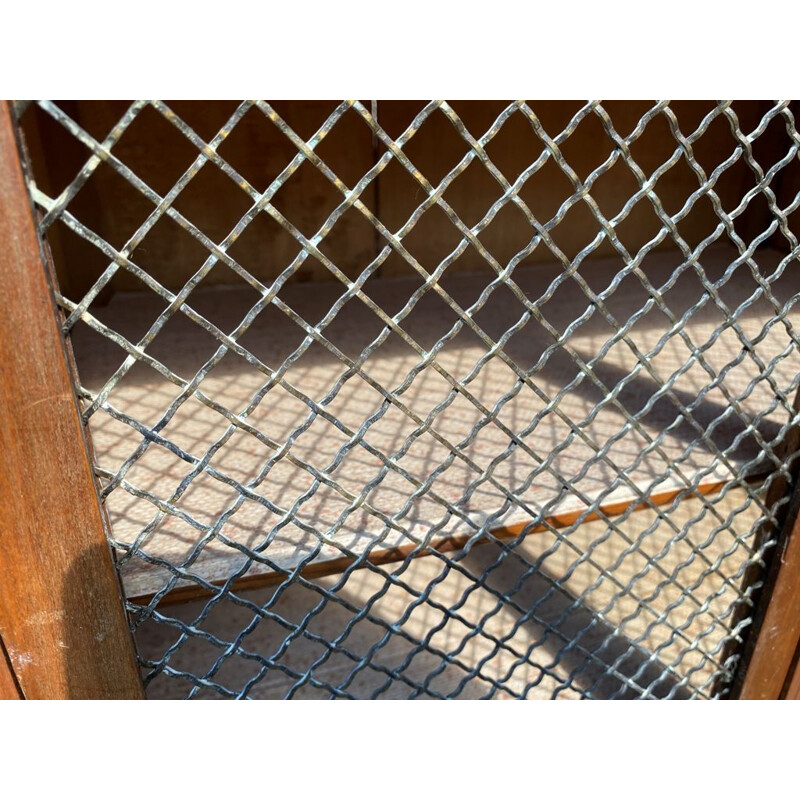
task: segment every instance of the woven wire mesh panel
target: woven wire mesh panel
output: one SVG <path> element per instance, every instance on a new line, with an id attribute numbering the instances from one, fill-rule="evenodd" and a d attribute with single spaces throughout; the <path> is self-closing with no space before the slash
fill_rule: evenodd
<path id="1" fill-rule="evenodd" d="M 145 683 L 153 697 L 719 697 L 728 693 L 765 564 L 771 554 L 794 456 L 786 452 L 800 370 L 793 314 L 800 291 L 792 219 L 800 198 L 792 182 L 800 141 L 790 103 L 486 104 L 298 103 L 184 104 L 19 103 L 16 110 L 30 156 L 30 190 L 59 275 L 58 299 L 76 358 L 81 399 Z"/>

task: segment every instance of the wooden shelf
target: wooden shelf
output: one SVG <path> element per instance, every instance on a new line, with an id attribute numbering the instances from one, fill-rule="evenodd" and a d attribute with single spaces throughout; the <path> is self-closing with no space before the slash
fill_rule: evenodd
<path id="1" fill-rule="evenodd" d="M 521 500 L 496 517 L 492 526 L 502 535 L 516 535 L 540 511 L 554 527 L 573 522 L 591 499 L 606 493 L 623 470 L 626 479 L 602 499 L 601 512 L 615 515 L 649 495 L 654 503 L 670 502 L 691 483 L 694 495 L 716 491 L 761 452 L 755 437 L 747 434 L 728 454 L 727 464 L 717 463 L 714 448 L 728 450 L 745 427 L 719 387 L 710 391 L 695 408 L 694 419 L 704 430 L 721 418 L 710 437 L 714 445 L 696 444 L 697 431 L 686 421 L 669 429 L 658 449 L 645 450 L 676 418 L 678 409 L 672 399 L 662 397 L 642 419 L 644 434 L 630 429 L 608 446 L 608 458 L 584 467 L 626 424 L 622 409 L 609 403 L 589 422 L 584 421 L 605 394 L 587 378 L 577 383 L 492 473 L 498 484 L 483 482 L 465 503 L 464 492 L 509 444 L 508 430 L 519 433 L 546 407 L 537 390 L 551 398 L 580 374 L 572 357 L 559 350 L 461 451 L 470 464 L 457 457 L 433 484 L 441 503 L 426 496 L 410 505 L 396 530 L 387 531 L 380 518 L 363 507 L 349 515 L 333 536 L 317 537 L 335 526 L 349 503 L 336 488 L 324 484 L 276 531 L 282 515 L 264 506 L 258 496 L 284 511 L 293 507 L 315 482 L 305 463 L 356 496 L 385 466 L 375 453 L 395 454 L 419 424 L 394 405 L 367 430 L 364 446 L 353 446 L 333 470 L 329 466 L 349 437 L 320 415 L 292 443 L 294 463 L 282 457 L 220 530 L 229 542 L 262 550 L 273 566 L 252 562 L 243 581 L 271 581 L 301 564 L 313 573 L 342 569 L 382 535 L 370 555 L 376 562 L 404 558 L 438 523 L 444 523 L 429 545 L 444 550 L 463 546 L 473 529 L 442 505 L 449 502 L 472 521 L 482 522 L 503 508 L 505 486 Z M 238 430 L 209 461 L 218 474 L 200 473 L 173 506 L 201 525 L 212 526 L 239 494 L 225 479 L 247 484 L 276 451 L 246 431 Z M 401 511 L 419 484 L 448 459 L 448 448 L 427 431 L 400 457 L 366 499 L 373 509 L 389 518 Z M 181 389 L 145 364 L 136 364 L 107 398 L 114 408 L 149 427 L 156 424 Z M 220 342 L 179 312 L 145 351 L 187 381 L 216 350 Z M 191 397 L 161 430 L 162 437 L 199 459 L 228 428 L 228 419 Z M 230 351 L 199 386 L 206 397 L 240 414 L 268 377 Z M 243 336 L 240 343 L 271 369 L 277 369 L 303 340 L 305 332 L 277 308 L 269 307 Z M 193 465 L 154 442 L 124 476 L 129 487 L 168 500 Z M 166 305 L 150 292 L 115 295 L 107 306 L 89 309 L 95 320 L 137 343 Z M 82 323 L 76 325 L 72 339 L 82 385 L 96 393 L 124 360 L 126 352 Z M 310 407 L 281 386 L 273 387 L 246 420 L 279 446 L 309 417 Z M 659 383 L 643 368 L 619 393 L 619 403 L 630 414 L 638 414 L 658 387 L 691 358 L 689 348 L 675 335 L 649 361 Z M 99 469 L 114 475 L 142 441 L 141 432 L 101 410 L 91 417 L 90 426 Z M 347 368 L 320 344 L 313 344 L 285 373 L 286 382 L 318 404 Z M 195 290 L 188 304 L 225 333 L 231 332 L 259 298 L 254 289 L 246 286 Z M 351 299 L 324 334 L 345 355 L 354 359 L 380 332 L 384 324 L 359 299 Z M 139 547 L 145 556 L 182 564 L 204 533 L 176 515 L 166 515 Z M 107 507 L 114 538 L 131 545 L 159 512 L 152 502 L 119 487 L 108 496 Z M 420 360 L 420 355 L 394 333 L 367 359 L 362 371 L 378 384 L 395 390 Z M 779 322 L 725 375 L 724 386 L 734 397 L 744 393 L 752 379 L 790 343 L 784 323 Z M 324 407 L 353 432 L 384 404 L 384 397 L 357 374 Z M 429 291 L 401 326 L 423 349 L 430 349 L 457 322 L 455 312 Z M 310 325 L 318 323 L 345 288 L 334 282 L 290 285 L 280 292 L 281 299 Z M 212 584 L 221 582 L 248 563 L 245 554 L 217 538 L 206 545 L 187 570 Z M 449 381 L 428 364 L 399 396 L 407 409 L 423 420 L 451 391 Z M 514 386 L 519 376 L 497 355 L 466 386 L 474 398 L 490 410 Z M 506 287 L 499 287 L 473 319 L 495 341 L 521 318 L 524 308 Z M 433 422 L 435 433 L 454 445 L 466 438 L 484 414 L 461 392 Z M 463 380 L 488 348 L 466 327 L 437 356 L 437 363 L 456 380 Z M 504 350 L 526 377 L 554 339 L 533 319 L 511 338 Z M 540 308 L 554 329 L 562 333 L 589 305 L 579 285 L 568 279 Z M 121 574 L 128 597 L 147 597 L 162 588 L 169 573 L 138 555 L 125 561 Z M 597 310 L 573 332 L 568 344 L 584 361 L 592 360 L 615 331 Z M 390 314 L 396 314 L 421 282 L 413 277 L 368 281 L 364 291 Z M 654 349 L 673 323 L 656 306 L 635 323 L 628 336 L 642 355 Z M 616 344 L 596 366 L 595 375 L 611 390 L 638 364 L 633 350 L 624 342 Z M 626 277 L 605 304 L 622 325 L 649 299 L 638 277 Z M 695 347 L 704 347 L 727 317 L 709 298 L 687 322 L 684 329 Z M 678 317 L 701 300 L 705 289 L 691 268 L 664 294 L 668 307 Z M 513 277 L 531 301 L 536 301 L 562 270 L 554 263 L 517 268 Z M 702 354 L 715 375 L 742 354 L 743 344 L 730 326 Z M 442 285 L 465 309 L 476 301 L 490 277 L 478 272 L 442 280 Z M 722 301 L 734 311 L 758 286 L 746 264 L 719 290 Z M 688 405 L 713 378 L 696 362 L 675 382 L 675 396 Z M 622 265 L 616 258 L 582 264 L 580 273 L 596 293 L 606 289 Z M 737 318 L 742 331 L 752 340 L 774 316 L 774 308 L 762 297 Z M 674 252 L 650 254 L 642 268 L 654 286 L 661 287 L 681 260 Z M 740 404 L 750 418 L 772 407 L 776 396 L 768 381 L 762 379 Z M 718 280 L 738 253 L 729 247 L 713 247 L 700 260 L 710 280 Z M 798 354 L 792 350 L 771 372 L 778 387 L 788 387 L 800 370 Z M 780 304 L 800 290 L 800 274 L 789 268 L 771 287 Z M 758 429 L 768 442 L 789 417 L 780 405 L 763 418 Z M 756 253 L 761 275 L 771 276 L 782 256 L 767 250 Z M 527 487 L 526 480 L 556 450 L 552 469 L 572 482 L 568 489 L 549 471 L 540 472 Z M 573 435 L 566 419 L 580 425 L 587 441 Z M 191 593 L 192 581 L 180 581 L 176 588 Z"/>

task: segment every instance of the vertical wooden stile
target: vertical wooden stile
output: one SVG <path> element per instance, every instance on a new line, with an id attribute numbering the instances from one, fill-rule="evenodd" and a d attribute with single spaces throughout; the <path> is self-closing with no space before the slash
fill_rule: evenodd
<path id="1" fill-rule="evenodd" d="M 19 156 L 10 103 L 0 104 L 0 285 L 3 291 L 0 312 L 0 405 L 2 421 L 0 455 L 0 634 L 16 684 L 25 698 L 140 698 L 142 689 L 119 586 L 105 534 L 104 523 L 89 456 L 87 440 L 76 397 L 59 320 Z"/>

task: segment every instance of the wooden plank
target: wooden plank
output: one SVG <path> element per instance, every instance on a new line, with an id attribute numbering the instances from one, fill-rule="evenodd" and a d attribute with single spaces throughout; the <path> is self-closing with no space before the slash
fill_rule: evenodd
<path id="1" fill-rule="evenodd" d="M 68 362 L 17 149 L 10 108 L 7 103 L 0 106 L 0 280 L 3 290 L 3 307 L 0 316 L 0 404 L 4 410 L 3 440 L 0 449 L 0 505 L 3 521 L 0 530 L 0 567 L 4 579 L 0 595 L 0 631 L 14 672 L 26 698 L 139 698 L 142 690 L 119 587 L 108 548 L 82 424 L 68 366 Z"/>
<path id="2" fill-rule="evenodd" d="M 163 197 L 198 153 L 194 145 L 153 109 L 145 109 L 113 148 L 114 154 Z M 244 117 L 220 147 L 220 154 L 258 190 L 263 192 L 298 152 L 295 146 L 256 108 Z M 100 168 L 74 200 L 80 219 L 110 242 L 125 241 L 151 211 L 151 204 L 109 168 Z M 181 194 L 176 207 L 216 242 L 225 237 L 250 205 L 247 195 L 218 169 L 205 167 Z M 177 290 L 204 259 L 203 249 L 172 223 L 157 224 L 136 254 L 136 261 L 164 286 Z M 385 150 L 383 143 L 374 149 L 370 129 L 354 110 L 343 115 L 315 151 L 348 186 L 353 187 Z M 317 169 L 305 163 L 275 196 L 274 204 L 308 237 L 314 234 L 343 197 Z M 442 111 L 431 114 L 402 150 L 434 186 L 465 156 L 468 146 Z M 230 252 L 256 278 L 269 285 L 299 252 L 299 245 L 265 215 L 260 215 Z M 43 111 L 31 107 L 25 116 L 26 133 L 40 123 L 43 149 L 37 164 L 61 190 L 91 154 Z M 425 196 L 425 189 L 394 159 L 361 199 L 379 206 L 381 220 L 391 231 L 401 228 Z M 355 278 L 374 257 L 375 231 L 358 211 L 349 210 L 325 238 L 323 249 L 346 275 Z M 487 149 L 492 161 L 511 183 L 539 157 L 545 146 L 519 111 L 507 120 Z M 477 159 L 449 185 L 444 197 L 468 226 L 483 218 L 502 189 Z M 583 179 L 609 157 L 614 146 L 598 117 L 590 112 L 560 147 L 570 165 Z M 575 189 L 552 158 L 521 187 L 520 196 L 541 224 L 549 221 Z M 421 263 L 435 266 L 462 238 L 443 213 L 435 209 L 425 213 L 404 241 Z M 531 232 L 521 213 L 509 203 L 481 233 L 481 241 L 503 265 L 530 241 Z M 646 125 L 632 149 L 637 162 L 648 175 L 668 159 L 678 146 L 663 114 Z M 59 105 L 100 142 L 129 107 L 125 101 L 82 100 Z M 606 216 L 612 218 L 639 187 L 630 169 L 620 159 L 593 185 L 592 196 Z M 237 108 L 231 101 L 170 102 L 170 107 L 208 142 Z M 572 258 L 597 236 L 598 224 L 584 203 L 578 203 L 551 232 L 555 242 Z M 271 104 L 300 137 L 308 139 L 338 105 L 336 101 L 290 100 Z M 91 247 L 68 250 L 76 244 L 65 234 L 61 253 L 54 251 L 60 275 L 68 274 L 76 296 L 98 274 Z M 719 153 L 729 154 L 736 144 L 727 122 L 721 117 L 693 144 L 694 155 L 709 175 L 719 163 Z M 623 242 L 633 253 L 653 238 L 661 227 L 649 203 L 636 203 L 622 227 Z M 451 105 L 473 136 L 481 138 L 508 104 L 504 101 L 454 101 Z M 694 175 L 680 164 L 661 175 L 657 187 L 660 201 L 673 214 L 697 186 Z M 550 136 L 557 136 L 584 104 L 580 101 L 531 101 L 531 107 Z M 379 121 L 390 136 L 400 137 L 426 102 L 380 100 Z M 724 208 L 734 208 L 751 173 L 744 159 L 737 160 L 714 186 Z M 652 101 L 613 101 L 604 104 L 619 134 L 628 137 L 642 115 L 654 106 Z M 687 241 L 701 242 L 719 223 L 710 203 L 696 203 L 679 227 Z M 673 101 L 671 106 L 686 136 L 714 106 L 711 101 Z M 742 101 L 735 105 L 743 131 L 755 129 L 764 106 L 760 101 Z M 332 281 L 331 273 L 313 258 L 306 261 L 295 279 L 305 281 Z M 487 268 L 470 249 L 447 269 L 450 274 Z M 380 269 L 384 276 L 410 275 L 410 268 L 398 254 L 392 254 Z M 138 280 L 122 269 L 110 281 L 114 291 L 141 290 Z M 240 285 L 240 279 L 227 268 L 214 268 L 204 282 Z M 737 228 L 754 213 L 762 218 L 764 208 L 754 201 L 737 221 Z M 542 244 L 531 255 L 532 261 L 550 261 L 552 253 Z M 608 238 L 600 243 L 596 256 L 615 254 Z M 659 247 L 670 248 L 669 236 Z"/>
<path id="3" fill-rule="evenodd" d="M 800 647 L 798 647 L 798 653 L 795 654 L 795 661 L 785 694 L 783 699 L 792 700 L 800 700 L 800 661 L 798 660 L 800 657 Z"/>
<path id="4" fill-rule="evenodd" d="M 402 150 L 434 186 L 463 158 L 468 148 L 444 113 L 434 112 Z M 510 183 L 533 164 L 545 147 L 528 119 L 519 111 L 510 117 L 486 148 L 489 157 Z M 443 196 L 467 226 L 477 224 L 502 192 L 493 176 L 476 160 L 448 186 Z M 583 180 L 609 157 L 614 147 L 598 116 L 591 113 L 580 122 L 559 149 L 569 165 Z M 575 189 L 553 159 L 549 159 L 522 185 L 519 196 L 542 225 L 551 219 Z M 419 184 L 394 160 L 380 176 L 382 220 L 391 231 L 401 228 L 421 200 Z M 458 243 L 460 237 L 443 212 L 426 212 L 404 241 L 423 263 L 436 263 Z M 507 204 L 481 233 L 480 240 L 503 265 L 530 242 L 531 232 L 514 204 Z M 631 169 L 620 159 L 592 186 L 591 195 L 606 218 L 613 218 L 639 187 Z M 639 166 L 649 175 L 672 156 L 677 145 L 664 115 L 653 118 L 630 149 Z M 577 203 L 551 231 L 555 244 L 572 259 L 598 234 L 598 223 L 585 204 Z M 721 117 L 709 126 L 705 135 L 695 142 L 693 154 L 709 175 L 719 163 L 719 153 L 730 153 L 736 144 L 728 124 Z M 636 203 L 624 223 L 623 241 L 632 253 L 654 238 L 661 226 L 649 203 Z M 505 101 L 454 101 L 451 105 L 476 140 L 486 132 L 507 105 Z M 580 101 L 528 101 L 549 137 L 557 137 L 584 104 Z M 656 191 L 665 209 L 680 208 L 692 191 L 690 171 L 679 164 L 659 177 Z M 391 136 L 399 136 L 424 106 L 424 101 L 380 101 L 380 123 Z M 625 138 L 634 130 L 640 117 L 655 105 L 649 101 L 603 101 L 617 132 Z M 699 242 L 719 224 L 711 204 L 696 203 L 679 227 L 687 242 Z M 714 185 L 724 208 L 736 207 L 749 170 L 743 158 L 726 170 L 724 180 Z M 672 101 L 670 105 L 685 135 L 694 130 L 714 103 L 694 101 Z M 743 131 L 751 131 L 759 121 L 759 102 L 747 101 L 735 105 Z M 399 256 L 392 254 L 382 267 L 384 276 L 407 275 L 411 271 Z M 467 271 L 485 268 L 468 249 L 447 271 Z M 550 249 L 541 244 L 530 256 L 531 261 L 545 262 L 553 258 Z M 595 250 L 595 257 L 614 255 L 614 246 L 606 237 Z M 659 246 L 665 250 L 672 246 L 668 236 Z"/>
<path id="5" fill-rule="evenodd" d="M 408 545 L 385 549 L 374 549 L 365 561 L 376 566 L 400 562 L 410 557 L 417 558 L 431 556 L 434 552 L 445 553 L 461 550 L 468 542 L 470 534 L 436 538 L 425 548 Z M 528 527 L 528 523 L 520 523 L 496 528 L 491 531 L 491 537 L 484 537 L 476 541 L 474 545 L 482 545 L 492 541 L 513 539 L 523 534 L 528 535 L 545 532 L 551 528 L 563 528 L 574 524 L 581 512 L 571 511 L 549 516 L 540 525 Z M 354 556 L 313 562 L 300 571 L 300 575 L 309 580 L 341 573 L 356 561 Z M 233 591 L 242 591 L 276 585 L 286 579 L 287 573 L 272 571 L 245 575 L 233 583 Z M 633 506 L 633 512 L 650 507 L 646 501 L 620 501 L 600 505 L 598 512 L 587 515 L 584 521 L 588 522 L 605 517 L 621 516 Z M 209 596 L 211 592 L 197 584 L 174 589 L 159 601 L 159 606 L 192 600 L 201 597 Z M 680 492 L 675 490 L 653 494 L 649 499 L 651 505 L 666 505 L 672 503 Z M 707 482 L 685 498 L 714 494 L 723 488 L 725 482 Z M 132 598 L 132 602 L 147 605 L 154 598 L 152 594 Z M 214 585 L 221 586 L 226 581 L 217 581 Z"/>
<path id="6" fill-rule="evenodd" d="M 113 153 L 163 198 L 200 151 L 153 108 L 145 108 L 113 148 Z M 258 108 L 250 110 L 220 147 L 220 154 L 258 190 L 263 192 L 299 151 Z M 253 201 L 218 168 L 205 166 L 181 193 L 175 207 L 213 240 L 222 242 Z M 152 210 L 151 203 L 109 168 L 100 168 L 75 199 L 80 202 L 86 189 L 96 193 L 98 211 L 88 207 L 79 218 L 110 241 L 126 240 Z M 171 221 L 156 224 L 136 253 L 137 263 L 170 289 L 178 290 L 205 259 L 204 248 Z M 274 197 L 274 205 L 308 236 L 313 235 L 342 198 L 340 192 L 314 167 L 308 163 L 301 166 Z M 300 245 L 266 215 L 260 215 L 231 250 L 231 254 L 256 277 L 268 284 L 296 257 Z M 353 186 L 374 165 L 370 128 L 351 110 L 342 117 L 319 145 L 318 152 L 347 185 Z M 343 271 L 355 278 L 374 256 L 374 230 L 358 211 L 350 210 L 326 236 L 324 250 Z M 209 143 L 239 104 L 231 101 L 169 101 L 169 107 Z M 128 109 L 127 101 L 78 101 L 66 111 L 100 142 Z M 308 139 L 337 107 L 337 101 L 279 101 L 271 105 L 302 138 Z M 42 144 L 49 172 L 58 173 L 64 142 L 69 149 L 69 135 L 62 129 Z M 100 274 L 82 263 L 94 249 L 84 247 L 80 261 L 68 260 L 71 254 L 64 251 L 65 269 L 81 287 L 89 276 Z M 318 261 L 308 258 L 296 278 L 300 281 L 331 280 L 332 276 Z M 141 290 L 141 282 L 121 269 L 110 282 L 114 291 Z M 206 285 L 222 283 L 241 285 L 241 280 L 228 268 L 214 268 L 204 281 Z M 73 176 L 89 157 L 89 150 L 80 145 L 83 161 L 72 159 Z M 367 204 L 373 202 L 373 189 L 361 197 Z M 26 116 L 43 118 L 32 108 Z"/>
<path id="7" fill-rule="evenodd" d="M 14 675 L 13 670 L 2 640 L 0 640 L 0 700 L 7 700 L 24 699 L 23 695 Z"/>
<path id="8" fill-rule="evenodd" d="M 766 585 L 752 595 L 753 606 L 740 605 L 732 615 L 731 628 L 735 629 L 751 612 L 752 607 L 756 609 L 755 622 L 750 628 L 741 649 L 741 656 L 729 695 L 730 699 L 738 699 L 741 695 L 745 679 L 750 668 L 752 659 L 756 659 L 756 665 L 761 656 L 754 653 L 758 640 L 761 622 L 769 602 L 771 587 L 779 566 L 773 555 L 767 577 Z M 791 524 L 792 516 L 795 512 L 793 502 L 785 502 L 777 507 L 777 522 L 763 521 L 756 532 L 752 547 L 753 552 L 760 550 L 768 539 Z M 797 479 L 800 472 L 800 459 L 795 458 L 790 469 L 791 481 L 779 474 L 774 477 L 766 496 L 765 507 L 773 510 L 782 499 L 791 499 L 792 485 L 797 485 Z M 777 450 L 777 454 L 783 463 L 789 463 L 790 458 L 800 450 L 800 426 L 795 425 L 788 430 Z M 745 571 L 740 585 L 745 589 L 764 577 L 764 567 L 759 563 L 753 563 Z M 724 664 L 741 645 L 731 639 L 724 649 L 720 661 Z M 792 405 L 795 412 L 800 410 L 800 388 L 798 388 Z"/>
<path id="9" fill-rule="evenodd" d="M 746 665 L 739 694 L 740 699 L 779 699 L 789 677 L 800 638 L 800 515 L 800 489 L 795 488 L 784 531 L 772 561 L 772 566 L 762 594 L 764 601 L 758 611 L 754 628 L 755 636 L 748 644 L 748 650 L 745 654 Z"/>

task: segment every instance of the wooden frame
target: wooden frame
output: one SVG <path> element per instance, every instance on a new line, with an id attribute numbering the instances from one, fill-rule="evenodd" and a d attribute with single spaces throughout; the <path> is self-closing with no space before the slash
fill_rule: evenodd
<path id="1" fill-rule="evenodd" d="M 0 699 L 24 699 L 20 688 L 16 680 L 9 658 L 1 640 L 0 643 Z"/>
<path id="2" fill-rule="evenodd" d="M 143 694 L 120 587 L 105 534 L 106 523 L 93 476 L 90 449 L 74 389 L 70 354 L 59 327 L 60 316 L 52 294 L 52 269 L 38 236 L 21 164 L 10 104 L 2 103 L 0 111 L 0 272 L 5 299 L 0 317 L 0 390 L 4 412 L 0 458 L 0 503 L 3 511 L 0 543 L 3 589 L 0 593 L 0 698 L 141 698 Z M 795 488 L 749 640 L 746 645 L 735 696 L 745 699 L 800 698 L 800 488 Z M 307 569 L 308 578 L 344 570 L 353 559 L 342 559 Z M 388 563 L 408 558 L 413 548 L 395 548 L 371 559 L 372 563 Z M 518 537 L 525 526 L 518 524 L 492 531 L 498 539 Z M 631 501 L 601 507 L 602 514 L 617 515 L 628 509 Z M 440 551 L 460 549 L 467 537 L 455 537 L 441 543 Z M 548 525 L 569 525 L 578 514 L 549 517 Z M 185 600 L 197 594 L 194 589 L 178 589 L 168 599 Z M 673 501 L 675 491 L 649 498 L 656 505 Z M 698 494 L 715 492 L 721 485 L 715 482 L 698 488 Z M 781 497 L 791 488 L 780 484 L 776 489 Z M 258 577 L 258 585 L 269 584 L 270 578 Z M 799 446 L 795 435 L 789 450 Z"/>
<path id="3" fill-rule="evenodd" d="M 0 562 L 3 572 L 3 589 L 0 593 L 0 634 L 7 658 L 0 658 L 0 691 L 4 697 L 47 698 L 141 698 L 141 684 L 118 582 L 105 536 L 104 523 L 65 346 L 19 158 L 10 105 L 4 102 L 0 110 L 0 275 L 4 297 L 0 326 L 0 390 L 3 410 L 3 445 L 0 449 L 0 505 L 3 522 L 0 531 Z"/>
<path id="4" fill-rule="evenodd" d="M 795 655 L 793 670 L 788 680 L 786 691 L 783 696 L 783 699 L 792 700 L 800 700 L 800 668 L 798 665 L 798 657 L 800 657 L 800 649 Z"/>
<path id="5" fill-rule="evenodd" d="M 740 699 L 800 699 L 800 670 L 797 666 L 797 656 L 800 645 L 800 485 L 795 487 L 783 530 L 771 560 L 771 568 L 761 595 L 762 600 L 757 609 L 754 630 L 746 643 L 736 696 Z"/>

